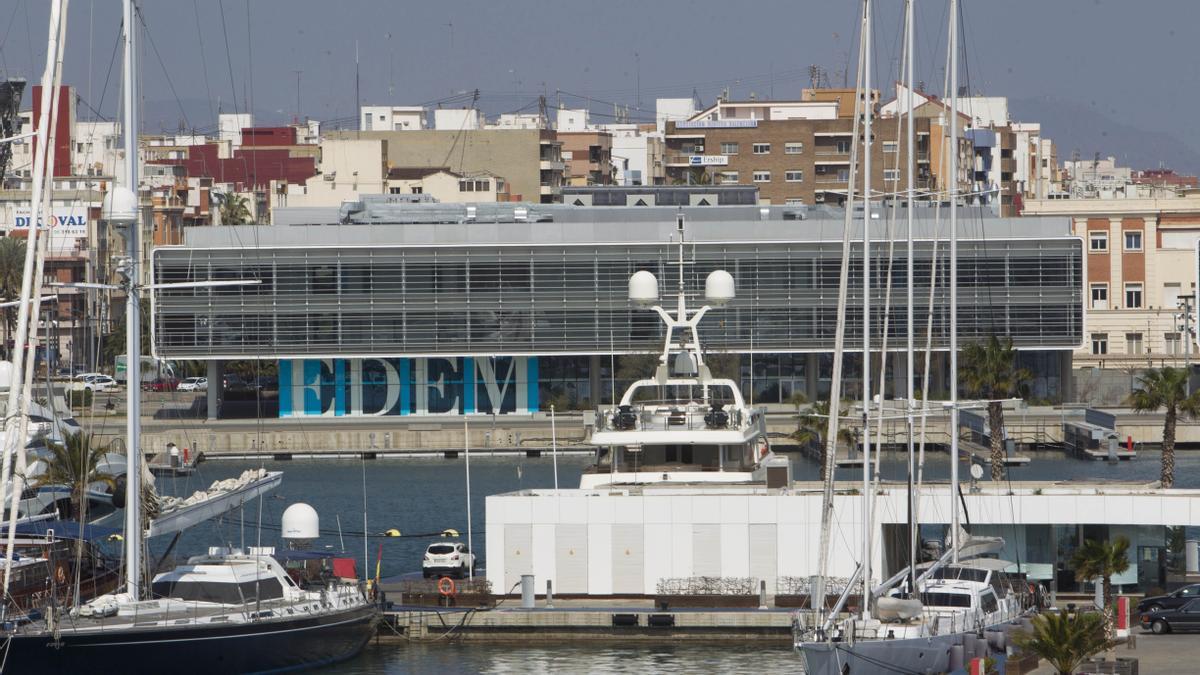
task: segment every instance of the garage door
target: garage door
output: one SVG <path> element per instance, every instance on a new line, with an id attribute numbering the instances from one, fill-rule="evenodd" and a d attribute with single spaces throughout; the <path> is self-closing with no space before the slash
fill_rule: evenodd
<path id="1" fill-rule="evenodd" d="M 613 594 L 644 594 L 643 539 L 643 525 L 614 524 L 612 528 L 612 556 Z"/>
<path id="2" fill-rule="evenodd" d="M 556 571 L 555 588 L 556 593 L 587 593 L 588 558 L 587 541 L 587 524 L 557 524 L 555 538 Z"/>
<path id="3" fill-rule="evenodd" d="M 506 524 L 504 531 L 504 555 L 505 589 L 493 589 L 497 592 L 506 593 L 520 582 L 521 574 L 532 574 L 532 526 L 527 524 Z"/>
<path id="4" fill-rule="evenodd" d="M 774 595 L 777 570 L 777 536 L 775 524 L 749 524 L 749 569 L 751 577 L 760 580 L 766 581 L 767 592 Z"/>
<path id="5" fill-rule="evenodd" d="M 721 576 L 721 537 L 720 524 L 694 524 L 693 529 L 693 575 L 717 577 Z"/>

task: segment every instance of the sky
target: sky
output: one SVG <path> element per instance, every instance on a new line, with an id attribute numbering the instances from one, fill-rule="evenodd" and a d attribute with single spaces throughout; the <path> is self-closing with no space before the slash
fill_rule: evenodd
<path id="1" fill-rule="evenodd" d="M 536 111 L 540 94 L 553 106 L 591 107 L 595 121 L 609 121 L 617 104 L 629 106 L 631 120 L 652 120 L 655 97 L 697 95 L 707 104 L 726 88 L 732 97 L 795 98 L 810 81 L 810 65 L 823 68 L 832 86 L 840 86 L 847 67 L 853 83 L 860 3 L 849 0 L 612 0 L 605 2 L 566 0 L 444 0 L 420 3 L 353 0 L 145 0 L 141 9 L 149 37 L 143 41 L 143 95 L 151 124 L 211 128 L 215 112 L 252 109 L 268 122 L 300 116 L 326 120 L 353 118 L 356 100 L 369 104 L 469 103 L 475 89 L 486 112 Z M 1200 23 L 1200 4 L 1192 0 L 963 0 L 963 83 L 972 93 L 1009 96 L 1020 115 L 1033 116 L 1047 106 L 1090 113 L 1132 130 L 1168 135 L 1200 155 L 1200 137 L 1192 120 L 1200 106 L 1200 53 L 1191 39 Z M 109 117 L 117 111 L 120 58 L 112 61 L 120 24 L 120 0 L 72 0 L 65 77 L 87 104 Z M 49 9 L 45 0 L 0 0 L 0 76 L 41 77 Z M 917 0 L 917 77 L 932 92 L 942 88 L 947 1 Z M 877 0 L 873 43 L 875 82 L 891 83 L 899 67 L 902 1 Z M 1096 138 L 1082 153 L 1104 152 L 1105 138 Z"/>

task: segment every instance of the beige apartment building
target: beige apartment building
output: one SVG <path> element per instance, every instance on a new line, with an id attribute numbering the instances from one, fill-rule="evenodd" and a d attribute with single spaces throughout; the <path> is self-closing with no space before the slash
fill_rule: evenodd
<path id="1" fill-rule="evenodd" d="M 585 131 L 557 132 L 557 138 L 562 142 L 561 151 L 562 159 L 566 166 L 564 183 L 572 186 L 609 185 L 613 183 L 614 168 L 612 162 L 613 136 L 606 131 Z"/>
<path id="2" fill-rule="evenodd" d="M 1024 215 L 1070 216 L 1074 235 L 1081 237 L 1088 252 L 1084 283 L 1086 291 L 1085 322 L 1085 343 L 1075 352 L 1075 366 L 1129 369 L 1184 364 L 1189 348 L 1192 355 L 1197 353 L 1194 338 L 1187 340 L 1182 310 L 1186 296 L 1195 296 L 1197 280 L 1197 243 L 1200 238 L 1200 195 L 1170 198 L 1138 199 L 1076 199 L 1032 200 L 1025 203 Z M 1193 315 L 1189 328 L 1196 329 Z M 1195 298 L 1190 300 L 1194 315 Z"/>
<path id="3" fill-rule="evenodd" d="M 553 131 L 536 129 L 485 129 L 437 130 L 424 129 L 397 131 L 337 131 L 326 135 L 326 140 L 355 140 L 384 142 L 384 161 L 387 167 L 444 167 L 457 174 L 472 176 L 482 174 L 504 177 L 511 200 L 548 203 L 560 202 L 565 167 L 561 152 L 562 143 Z M 373 193 L 387 193 L 386 184 Z M 380 180 L 386 181 L 386 167 Z M 322 165 L 326 163 L 323 150 Z"/>

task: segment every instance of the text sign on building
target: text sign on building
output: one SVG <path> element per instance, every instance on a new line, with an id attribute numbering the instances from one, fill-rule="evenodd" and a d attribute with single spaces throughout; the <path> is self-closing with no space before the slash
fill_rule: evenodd
<path id="1" fill-rule="evenodd" d="M 537 357 L 455 357 L 440 358 L 295 359 L 279 361 L 280 417 L 307 416 L 372 416 L 530 413 L 538 410 Z"/>
<path id="2" fill-rule="evenodd" d="M 65 238 L 85 238 L 87 234 L 87 209 L 82 206 L 76 207 L 54 208 L 53 213 L 53 222 L 50 228 L 54 236 Z M 11 226 L 13 230 L 28 230 L 32 219 L 32 209 L 28 207 L 16 207 L 14 211 L 14 218 Z M 44 225 L 43 218 L 39 217 L 38 222 L 40 227 Z"/>
<path id="3" fill-rule="evenodd" d="M 755 119 L 731 119 L 727 120 L 702 120 L 682 121 L 676 122 L 675 129 L 712 129 L 735 128 L 757 128 L 759 120 Z"/>
<path id="4" fill-rule="evenodd" d="M 724 155 L 693 155 L 688 157 L 690 166 L 724 166 L 728 165 L 728 157 Z"/>

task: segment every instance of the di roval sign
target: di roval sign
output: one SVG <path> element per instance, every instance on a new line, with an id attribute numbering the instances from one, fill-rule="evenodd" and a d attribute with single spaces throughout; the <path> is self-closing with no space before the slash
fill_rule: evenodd
<path id="1" fill-rule="evenodd" d="M 279 365 L 280 416 L 352 416 L 432 415 L 528 413 L 538 410 L 538 362 L 536 357 L 497 357 L 314 359 L 280 360 Z"/>
<path id="2" fill-rule="evenodd" d="M 85 238 L 88 232 L 86 208 L 82 207 L 70 208 L 54 209 L 51 231 L 55 237 L 72 238 Z M 28 230 L 33 219 L 30 207 L 19 207 L 14 210 L 13 230 Z M 39 227 L 45 226 L 43 220 L 40 216 L 38 220 Z"/>

